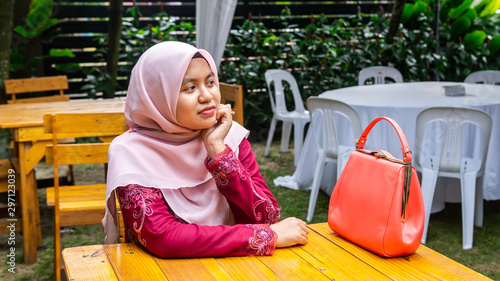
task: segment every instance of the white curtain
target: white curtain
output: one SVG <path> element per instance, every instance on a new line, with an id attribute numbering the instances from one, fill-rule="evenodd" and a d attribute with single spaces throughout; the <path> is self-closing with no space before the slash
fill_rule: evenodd
<path id="1" fill-rule="evenodd" d="M 216 63 L 218 68 L 223 55 L 227 39 L 231 26 L 234 14 L 237 4 L 237 0 L 196 0 L 196 37 L 197 47 L 207 50 L 213 57 Z"/>

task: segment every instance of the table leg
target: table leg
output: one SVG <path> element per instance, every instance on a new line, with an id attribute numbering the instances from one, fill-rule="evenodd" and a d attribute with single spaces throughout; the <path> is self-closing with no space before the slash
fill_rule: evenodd
<path id="1" fill-rule="evenodd" d="M 41 246 L 42 246 L 41 225 L 40 211 L 39 206 L 37 181 L 36 180 L 36 176 L 34 172 L 33 171 L 28 174 L 27 179 L 28 186 L 33 188 L 34 192 L 34 197 L 32 205 L 33 209 L 33 214 L 35 221 L 36 229 L 35 233 L 36 237 L 36 244 L 37 248 Z"/>
<path id="2" fill-rule="evenodd" d="M 38 201 L 36 182 L 33 170 L 27 172 L 26 165 L 26 151 L 30 148 L 23 142 L 19 142 L 18 145 L 20 171 L 19 175 L 21 184 L 21 200 L 23 224 L 23 240 L 24 262 L 27 264 L 32 264 L 37 262 L 37 247 L 41 242 L 40 220 L 39 216 Z"/>

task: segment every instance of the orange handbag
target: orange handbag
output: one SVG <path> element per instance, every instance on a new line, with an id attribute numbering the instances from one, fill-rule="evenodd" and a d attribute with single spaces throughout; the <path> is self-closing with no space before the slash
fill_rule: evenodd
<path id="1" fill-rule="evenodd" d="M 412 155 L 402 131 L 395 121 L 387 117 L 379 117 L 371 122 L 356 142 L 356 150 L 352 152 L 339 178 L 331 196 L 329 207 L 328 220 L 329 227 L 340 236 L 366 249 L 383 256 L 388 257 L 402 256 L 414 253 L 419 248 L 424 226 L 424 208 L 421 190 L 415 168 L 411 165 Z M 363 149 L 367 139 L 367 135 L 376 123 L 382 120 L 386 120 L 394 127 L 402 143 L 403 160 L 394 158 L 390 153 L 382 150 L 369 151 Z"/>

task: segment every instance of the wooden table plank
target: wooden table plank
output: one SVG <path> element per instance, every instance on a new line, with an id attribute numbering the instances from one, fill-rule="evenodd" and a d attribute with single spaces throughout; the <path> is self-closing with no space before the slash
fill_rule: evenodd
<path id="1" fill-rule="evenodd" d="M 329 280 L 344 280 L 346 279 L 333 270 L 308 252 L 303 249 L 303 247 L 298 246 L 300 247 L 294 247 L 290 249 L 293 251 L 323 274 L 329 278 Z"/>
<path id="2" fill-rule="evenodd" d="M 111 112 L 124 111 L 125 102 L 125 98 L 116 98 L 114 99 L 91 100 L 89 99 L 75 100 L 55 102 L 33 103 L 17 104 L 8 104 L 0 105 L 0 128 L 15 128 L 35 126 L 43 126 L 43 116 L 45 113 L 56 112 Z"/>
<path id="3" fill-rule="evenodd" d="M 413 261 L 413 266 L 422 266 L 423 270 L 432 272 L 444 280 L 493 280 L 489 278 L 437 252 L 422 245 L 421 245 L 417 251 L 417 255 Z"/>
<path id="4" fill-rule="evenodd" d="M 229 274 L 226 270 L 223 269 L 217 261 L 216 259 L 212 258 L 202 258 L 204 259 L 200 259 L 200 260 L 204 265 L 206 268 L 210 270 L 211 274 L 217 278 L 217 280 L 234 280 Z"/>
<path id="5" fill-rule="evenodd" d="M 159 267 L 163 272 L 169 281 L 184 280 L 217 280 L 217 277 L 213 275 L 200 259 L 166 259 L 154 258 Z M 227 276 L 230 279 L 229 275 Z"/>
<path id="6" fill-rule="evenodd" d="M 119 280 L 126 280 L 130 281 L 137 280 L 167 280 L 161 269 L 158 266 L 152 255 L 141 248 L 142 247 L 132 243 L 128 244 L 109 244 L 104 246 L 106 253 L 115 273 Z"/>
<path id="7" fill-rule="evenodd" d="M 102 245 L 94 245 L 90 246 L 86 246 L 63 249 L 62 254 L 63 261 L 65 265 L 67 280 L 100 280 L 107 281 L 118 280 L 112 268 Z"/>
<path id="8" fill-rule="evenodd" d="M 419 248 L 415 254 L 403 257 L 389 258 L 385 258 L 368 251 L 352 243 L 333 233 L 327 223 L 323 223 L 308 226 L 312 229 L 351 253 L 368 264 L 379 270 L 388 276 L 396 280 L 416 279 L 427 280 L 492 280 L 485 276 L 468 268 L 463 265 L 448 258 L 422 245 Z"/>
<path id="9" fill-rule="evenodd" d="M 271 256 L 261 256 L 257 257 L 261 262 L 274 272 L 276 276 L 282 280 L 294 280 L 301 281 L 309 279 L 316 280 L 333 280 L 322 273 L 322 268 L 317 268 L 312 265 L 306 260 L 289 248 L 284 248 L 277 251 Z"/>
<path id="10" fill-rule="evenodd" d="M 257 280 L 279 280 L 271 270 L 263 264 L 254 256 L 248 256 L 246 257 L 229 257 L 217 258 L 218 263 L 220 264 L 222 268 L 226 270 L 234 280 L 248 280 L 252 281 Z"/>
<path id="11" fill-rule="evenodd" d="M 337 246 L 321 235 L 313 231 L 310 231 L 308 237 L 308 243 L 299 247 L 303 250 L 327 267 L 328 271 L 345 280 L 361 279 L 368 280 L 372 279 L 375 280 L 391 280 L 389 278 L 371 266 L 359 260 L 358 258 L 342 248 Z M 308 226 L 314 230 L 310 225 Z"/>

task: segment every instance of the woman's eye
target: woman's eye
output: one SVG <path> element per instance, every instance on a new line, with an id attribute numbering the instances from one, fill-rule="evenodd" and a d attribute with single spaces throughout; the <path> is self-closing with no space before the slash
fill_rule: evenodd
<path id="1" fill-rule="evenodd" d="M 190 86 L 186 87 L 184 91 L 192 91 L 196 88 L 193 86 Z"/>
<path id="2" fill-rule="evenodd" d="M 211 85 L 210 86 L 214 85 L 214 81 L 212 80 L 210 81 L 208 81 L 207 85 Z"/>

